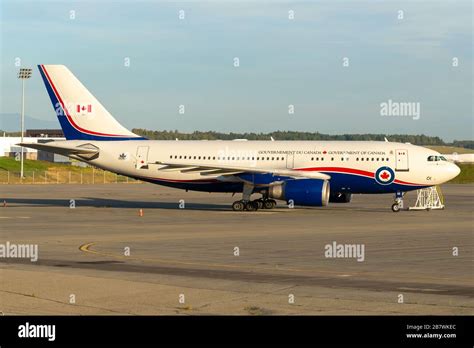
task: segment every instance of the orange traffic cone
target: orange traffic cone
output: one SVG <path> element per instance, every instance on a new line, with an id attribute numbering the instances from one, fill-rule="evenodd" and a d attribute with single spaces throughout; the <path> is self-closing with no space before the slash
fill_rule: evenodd
<path id="1" fill-rule="evenodd" d="M 144 213 L 143 215 L 143 209 L 139 209 L 139 216 L 142 217 L 143 217 Z"/>

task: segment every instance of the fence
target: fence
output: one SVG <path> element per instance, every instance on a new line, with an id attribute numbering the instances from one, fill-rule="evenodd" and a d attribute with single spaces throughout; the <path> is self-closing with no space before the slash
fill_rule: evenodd
<path id="1" fill-rule="evenodd" d="M 94 169 L 85 169 L 87 170 L 59 171 L 25 171 L 22 179 L 19 171 L 18 172 L 0 170 L 0 184 L 102 184 L 125 183 L 141 183 L 141 181 L 130 178 L 110 172 Z"/>

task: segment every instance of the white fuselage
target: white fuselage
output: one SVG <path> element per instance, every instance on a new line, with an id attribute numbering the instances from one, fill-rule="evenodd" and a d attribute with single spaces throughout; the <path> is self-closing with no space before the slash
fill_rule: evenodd
<path id="1" fill-rule="evenodd" d="M 229 165 L 251 167 L 265 169 L 291 169 L 322 172 L 331 176 L 331 190 L 359 193 L 369 193 L 407 191 L 422 187 L 437 185 L 448 181 L 459 173 L 459 167 L 447 161 L 428 161 L 428 157 L 440 155 L 436 151 L 409 144 L 390 142 L 362 141 L 157 141 L 151 140 L 99 141 L 73 140 L 68 142 L 75 145 L 92 144 L 100 149 L 99 156 L 87 162 L 107 170 L 124 175 L 166 185 L 200 190 L 198 185 L 229 182 L 228 178 L 222 178 L 218 174 L 204 177 L 200 172 L 182 172 L 178 170 L 162 170 L 163 164 L 218 165 Z M 376 171 L 382 167 L 392 168 L 394 175 L 389 184 L 379 183 L 375 179 Z M 222 186 L 215 191 L 227 191 Z M 214 191 L 206 186 L 205 191 Z"/>

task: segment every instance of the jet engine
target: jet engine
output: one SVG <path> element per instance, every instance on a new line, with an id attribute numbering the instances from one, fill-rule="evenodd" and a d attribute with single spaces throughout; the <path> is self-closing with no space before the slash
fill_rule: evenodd
<path id="1" fill-rule="evenodd" d="M 269 187 L 269 197 L 280 200 L 291 201 L 296 205 L 309 206 L 325 206 L 328 204 L 330 193 L 330 186 L 328 180 L 312 179 L 297 179 L 293 180 L 288 180 L 282 183 L 274 184 Z"/>

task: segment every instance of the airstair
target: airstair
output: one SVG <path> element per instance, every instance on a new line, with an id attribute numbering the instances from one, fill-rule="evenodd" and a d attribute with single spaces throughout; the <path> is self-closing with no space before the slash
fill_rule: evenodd
<path id="1" fill-rule="evenodd" d="M 444 209 L 445 205 L 444 204 L 444 198 L 440 189 L 439 186 L 433 186 L 431 187 L 417 190 L 417 197 L 416 201 L 415 206 L 407 208 L 410 210 L 425 210 L 440 209 Z"/>

